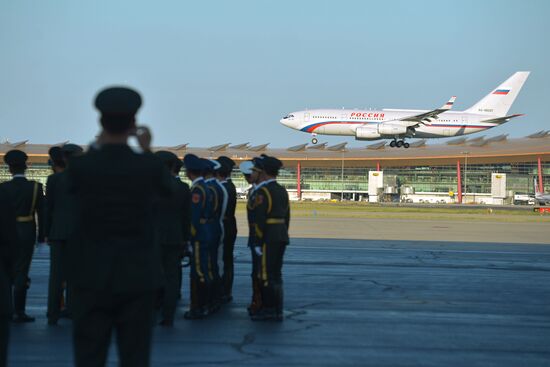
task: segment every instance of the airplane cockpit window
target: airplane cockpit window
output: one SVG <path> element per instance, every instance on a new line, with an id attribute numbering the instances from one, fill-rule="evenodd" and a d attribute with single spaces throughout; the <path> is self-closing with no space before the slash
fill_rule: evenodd
<path id="1" fill-rule="evenodd" d="M 282 119 L 285 119 L 294 118 L 294 115 L 292 114 L 290 114 L 286 116 Z"/>

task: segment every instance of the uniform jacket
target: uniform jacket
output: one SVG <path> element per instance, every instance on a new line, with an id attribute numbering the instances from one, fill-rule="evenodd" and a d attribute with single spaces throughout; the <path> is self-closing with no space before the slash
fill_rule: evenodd
<path id="1" fill-rule="evenodd" d="M 43 242 L 45 234 L 44 217 L 44 209 L 45 203 L 43 189 L 43 185 L 35 181 L 28 180 L 24 177 L 15 177 L 11 180 L 0 184 L 1 189 L 6 193 L 8 199 L 12 204 L 15 210 L 19 231 L 24 230 L 27 237 L 37 238 L 39 242 Z M 30 232 L 27 236 L 27 231 Z"/>
<path id="2" fill-rule="evenodd" d="M 289 244 L 288 230 L 290 218 L 290 212 L 288 194 L 286 190 L 274 180 L 257 185 L 254 211 L 255 227 L 256 245 L 261 245 L 265 243 L 282 243 Z"/>
<path id="3" fill-rule="evenodd" d="M 45 218 L 46 228 L 45 232 L 49 241 L 67 241 L 75 225 L 75 220 L 77 212 L 74 194 L 69 191 L 69 184 L 67 172 L 53 173 L 48 178 L 46 186 L 46 213 Z"/>
<path id="4" fill-rule="evenodd" d="M 225 212 L 227 204 L 227 194 L 225 190 L 221 184 L 215 179 L 205 180 L 207 186 L 212 194 L 214 206 L 213 209 L 214 218 L 217 225 L 212 226 L 212 230 L 217 241 L 220 241 L 223 237 L 223 217 L 225 216 Z"/>
<path id="5" fill-rule="evenodd" d="M 236 203 L 236 189 L 234 184 L 231 179 L 227 179 L 226 181 L 222 182 L 222 184 L 226 190 L 228 196 L 227 205 L 224 218 L 224 229 L 227 234 L 232 233 L 237 233 L 236 218 L 235 219 Z"/>
<path id="6" fill-rule="evenodd" d="M 157 240 L 162 245 L 177 245 L 182 246 L 185 242 L 189 241 L 190 219 L 190 191 L 189 186 L 178 178 L 173 177 L 172 182 L 174 189 L 172 194 L 167 197 L 161 197 L 157 204 Z"/>
<path id="7" fill-rule="evenodd" d="M 194 181 L 191 188 L 191 240 L 193 243 L 208 244 L 212 242 L 214 238 L 213 228 L 217 227 L 215 212 L 215 198 L 213 192 L 209 188 L 207 184 L 202 177 Z"/>
<path id="8" fill-rule="evenodd" d="M 140 154 L 133 152 L 129 146 L 121 144 L 108 144 L 73 159 L 67 170 L 70 190 L 76 196 L 78 212 L 75 230 L 69 241 L 68 252 L 70 268 L 69 277 L 74 286 L 86 289 L 116 292 L 137 292 L 157 289 L 162 284 L 160 250 L 155 238 L 154 204 L 157 197 L 170 195 L 173 187 L 173 179 L 164 164 L 155 155 L 148 153 Z"/>
<path id="9" fill-rule="evenodd" d="M 0 190 L 0 315 L 11 314 L 12 305 L 11 302 L 11 283 L 12 283 L 15 258 L 17 247 L 17 239 L 15 215 L 15 210 L 3 191 Z"/>
<path id="10" fill-rule="evenodd" d="M 249 228 L 249 234 L 248 241 L 247 245 L 250 247 L 255 245 L 255 224 L 254 213 L 256 196 L 255 189 L 255 185 L 249 189 L 247 197 L 247 217 Z"/>

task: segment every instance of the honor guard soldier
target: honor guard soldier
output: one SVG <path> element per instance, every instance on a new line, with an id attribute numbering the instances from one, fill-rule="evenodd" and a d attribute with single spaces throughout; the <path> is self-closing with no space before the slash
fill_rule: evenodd
<path id="1" fill-rule="evenodd" d="M 209 164 L 202 159 L 192 154 L 187 154 L 184 158 L 184 164 L 186 171 L 186 176 L 192 181 L 191 192 L 191 214 L 190 241 L 192 256 L 190 278 L 190 309 L 183 315 L 187 319 L 200 319 L 208 316 L 208 304 L 213 275 L 211 269 L 210 250 L 213 240 L 212 225 L 214 225 L 214 198 L 204 180 L 203 173 L 208 168 Z"/>
<path id="2" fill-rule="evenodd" d="M 239 164 L 239 169 L 244 176 L 247 183 L 251 185 L 247 195 L 247 217 L 249 229 L 249 235 L 247 244 L 251 251 L 252 273 L 251 272 L 252 284 L 252 300 L 247 308 L 250 315 L 257 313 L 261 308 L 261 293 L 258 268 L 259 270 L 260 260 L 254 249 L 255 241 L 255 222 L 254 217 L 255 195 L 255 190 L 259 175 L 258 171 L 253 170 L 254 164 L 252 161 L 246 161 Z"/>
<path id="3" fill-rule="evenodd" d="M 135 115 L 141 105 L 141 97 L 136 91 L 122 87 L 113 87 L 102 90 L 96 97 L 95 106 L 101 114 L 100 121 L 102 129 L 100 142 L 82 156 L 73 158 L 66 171 L 77 203 L 78 214 L 75 229 L 68 246 L 70 268 L 68 281 L 72 284 L 71 309 L 73 325 L 74 358 L 76 367 L 105 365 L 112 332 L 116 332 L 119 361 L 120 366 L 144 367 L 149 365 L 155 300 L 162 283 L 162 274 L 160 250 L 155 237 L 154 206 L 158 196 L 170 196 L 173 186 L 173 180 L 169 172 L 159 159 L 150 152 L 151 134 L 146 127 L 136 126 Z M 130 136 L 135 136 L 141 148 L 141 153 L 134 152 L 127 143 Z"/>
<path id="4" fill-rule="evenodd" d="M 172 326 L 176 310 L 180 284 L 181 260 L 189 242 L 190 218 L 190 190 L 188 185 L 180 180 L 179 173 L 182 163 L 174 153 L 167 151 L 158 151 L 154 154 L 161 159 L 173 176 L 174 191 L 171 196 L 160 199 L 157 205 L 157 239 L 161 247 L 162 263 L 164 278 L 164 288 L 161 311 L 162 317 L 160 326 Z"/>
<path id="5" fill-rule="evenodd" d="M 44 197 L 42 184 L 25 178 L 26 163 L 28 158 L 25 152 L 18 150 L 11 150 L 4 155 L 4 160 L 13 176 L 12 180 L 0 184 L 1 189 L 4 190 L 16 211 L 16 226 L 18 237 L 18 252 L 15 264 L 15 273 L 13 297 L 14 309 L 14 322 L 33 322 L 34 318 L 25 313 L 27 291 L 30 285 L 29 271 L 34 249 L 35 243 L 44 241 L 44 227 L 43 218 Z"/>
<path id="6" fill-rule="evenodd" d="M 214 313 L 218 311 L 221 305 L 223 288 L 220 273 L 220 268 L 224 267 L 221 261 L 221 256 L 223 245 L 224 231 L 223 220 L 227 205 L 227 200 L 228 196 L 226 190 L 216 178 L 216 172 L 221 168 L 221 164 L 214 160 L 206 159 L 205 162 L 208 167 L 204 173 L 205 181 L 214 198 L 214 221 L 211 228 L 214 237 L 210 247 L 211 253 L 211 262 L 213 279 L 209 303 L 209 312 Z"/>
<path id="7" fill-rule="evenodd" d="M 16 216 L 14 208 L 9 199 L 4 192 L 0 189 L 0 367 L 5 367 L 7 364 L 7 354 L 9 335 L 9 328 L 12 315 L 12 285 L 14 273 L 15 255 L 18 248 L 16 226 Z"/>
<path id="8" fill-rule="evenodd" d="M 255 165 L 253 169 L 258 171 L 260 182 L 256 188 L 254 213 L 255 227 L 255 252 L 261 259 L 261 265 L 259 271 L 259 276 L 262 295 L 262 309 L 257 313 L 251 318 L 258 321 L 265 320 L 283 321 L 283 299 L 282 268 L 284 252 L 289 242 L 288 232 L 290 217 L 289 200 L 287 191 L 276 180 L 279 170 L 282 166 L 282 162 L 274 157 L 262 155 L 262 159 L 253 160 Z"/>
<path id="9" fill-rule="evenodd" d="M 227 194 L 227 203 L 223 223 L 224 234 L 223 239 L 223 253 L 222 257 L 223 261 L 222 290 L 222 303 L 228 303 L 233 299 L 232 294 L 232 290 L 234 274 L 234 263 L 233 254 L 235 242 L 237 234 L 237 225 L 235 216 L 236 204 L 236 189 L 234 184 L 231 179 L 231 172 L 236 163 L 227 156 L 220 156 L 217 160 L 221 166 L 216 172 L 217 178 L 221 185 L 224 187 Z"/>
<path id="10" fill-rule="evenodd" d="M 73 144 L 65 144 L 59 151 L 63 163 L 59 162 L 59 158 L 54 151 L 50 151 L 50 155 L 53 162 L 53 170 L 58 172 L 49 176 L 46 185 L 46 235 L 50 250 L 50 270 L 48 288 L 48 299 L 47 316 L 49 325 L 56 325 L 61 315 L 63 294 L 63 283 L 67 281 L 67 245 L 75 225 L 74 221 L 77 214 L 74 195 L 70 192 L 67 173 L 64 169 L 69 165 L 72 158 L 83 154 L 83 150 L 80 146 Z M 64 312 L 69 313 L 68 301 Z"/>

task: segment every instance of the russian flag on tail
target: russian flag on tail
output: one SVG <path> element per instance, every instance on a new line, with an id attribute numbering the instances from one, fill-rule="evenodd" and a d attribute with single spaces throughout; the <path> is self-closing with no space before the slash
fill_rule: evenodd
<path id="1" fill-rule="evenodd" d="M 494 91 L 493 94 L 500 95 L 506 95 L 508 94 L 510 90 L 508 89 L 498 89 Z"/>

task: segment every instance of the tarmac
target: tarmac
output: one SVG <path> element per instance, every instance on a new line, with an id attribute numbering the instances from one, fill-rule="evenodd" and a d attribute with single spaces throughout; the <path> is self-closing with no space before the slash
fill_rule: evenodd
<path id="1" fill-rule="evenodd" d="M 287 250 L 284 267 L 285 295 L 285 320 L 281 323 L 250 322 L 245 308 L 250 299 L 250 264 L 246 238 L 240 236 L 236 246 L 234 302 L 207 320 L 187 321 L 181 316 L 187 306 L 188 290 L 185 286 L 175 327 L 171 329 L 156 327 L 152 352 L 152 366 L 497 366 L 550 366 L 550 239 L 548 222 L 521 230 L 525 224 L 494 223 L 448 224 L 449 230 L 434 227 L 448 226 L 439 222 L 399 223 L 388 220 L 358 222 L 354 219 L 320 222 L 314 226 L 307 220 L 299 218 L 292 223 L 294 236 Z M 32 284 L 29 294 L 28 313 L 37 317 L 36 323 L 12 326 L 8 366 L 72 366 L 71 321 L 63 319 L 58 326 L 47 326 L 45 314 L 49 260 L 47 247 L 36 251 L 31 270 Z M 117 366 L 116 346 L 112 344 L 108 365 Z M 399 231 L 404 237 L 411 228 L 421 228 L 408 234 L 408 239 L 391 238 L 390 234 Z M 342 238 L 324 238 L 329 234 Z M 509 240 L 486 242 L 496 238 Z M 475 235 L 463 233 L 474 230 Z"/>

